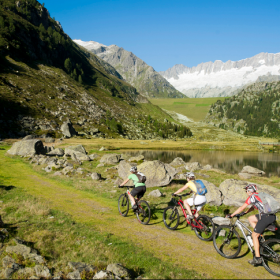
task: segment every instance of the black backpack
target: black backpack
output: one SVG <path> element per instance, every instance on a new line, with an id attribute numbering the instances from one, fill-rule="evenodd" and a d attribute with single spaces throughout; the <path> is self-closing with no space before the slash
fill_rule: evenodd
<path id="1" fill-rule="evenodd" d="M 146 179 L 146 177 L 143 173 L 139 172 L 137 172 L 136 175 L 138 178 L 139 183 L 145 183 Z"/>

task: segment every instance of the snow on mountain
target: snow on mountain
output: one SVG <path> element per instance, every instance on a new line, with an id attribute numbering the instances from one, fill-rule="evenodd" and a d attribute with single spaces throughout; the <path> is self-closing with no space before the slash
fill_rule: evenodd
<path id="1" fill-rule="evenodd" d="M 278 81 L 280 77 L 280 53 L 273 54 L 269 53 L 261 53 L 256 56 L 238 61 L 228 61 L 224 63 L 219 60 L 212 62 L 202 63 L 195 67 L 190 68 L 183 65 L 176 65 L 163 72 L 158 72 L 170 83 L 178 90 L 182 92 L 189 97 L 204 97 L 225 96 L 229 96 L 235 93 L 240 88 L 257 81 L 261 77 L 262 81 L 266 80 L 270 81 L 272 76 Z"/>
<path id="2" fill-rule="evenodd" d="M 101 44 L 97 42 L 91 41 L 85 42 L 79 39 L 74 39 L 76 40 L 72 40 L 79 45 L 84 47 L 89 50 L 101 48 L 99 47 L 108 47 L 105 45 Z"/>

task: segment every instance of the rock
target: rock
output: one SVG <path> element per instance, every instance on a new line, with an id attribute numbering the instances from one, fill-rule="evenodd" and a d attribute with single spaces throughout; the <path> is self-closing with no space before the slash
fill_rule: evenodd
<path id="1" fill-rule="evenodd" d="M 211 170 L 212 168 L 212 166 L 208 164 L 204 166 L 203 169 L 204 170 Z"/>
<path id="2" fill-rule="evenodd" d="M 99 131 L 99 129 L 97 128 L 93 128 L 95 127 L 91 128 L 88 132 L 90 135 L 94 135 L 98 133 Z"/>
<path id="3" fill-rule="evenodd" d="M 149 193 L 148 196 L 151 197 L 149 196 L 154 197 L 161 197 L 164 195 L 158 190 L 159 189 L 155 190 Z"/>
<path id="4" fill-rule="evenodd" d="M 68 262 L 68 265 L 71 269 L 76 270 L 80 272 L 85 271 L 89 272 L 94 270 L 95 268 L 96 267 L 87 264 L 83 262 Z"/>
<path id="5" fill-rule="evenodd" d="M 25 136 L 22 140 L 28 140 L 35 139 L 38 137 L 35 135 L 29 135 Z"/>
<path id="6" fill-rule="evenodd" d="M 45 149 L 42 141 L 37 139 L 32 139 L 34 140 L 25 140 L 19 141 L 14 143 L 10 150 L 6 151 L 10 154 L 13 155 L 18 155 L 23 156 L 39 154 L 45 154 Z"/>
<path id="7" fill-rule="evenodd" d="M 67 274 L 67 279 L 81 279 L 81 276 L 79 271 L 77 270 L 73 271 L 75 272 L 71 272 Z"/>
<path id="8" fill-rule="evenodd" d="M 157 160 L 154 161 L 146 161 L 139 165 L 137 170 L 141 172 L 146 176 L 147 180 L 146 183 L 145 181 L 146 187 L 165 186 L 169 184 L 174 178 L 176 174 L 176 169 L 169 165 Z"/>
<path id="9" fill-rule="evenodd" d="M 60 148 L 57 148 L 53 150 L 48 153 L 47 154 L 47 155 L 52 156 L 63 156 L 64 154 L 64 150 Z"/>
<path id="10" fill-rule="evenodd" d="M 100 159 L 100 163 L 102 163 L 110 165 L 119 163 L 121 155 L 119 154 L 106 154 Z"/>
<path id="11" fill-rule="evenodd" d="M 37 265 L 34 267 L 36 275 L 39 277 L 47 278 L 52 276 L 51 275 L 49 269 L 45 266 L 41 265 Z"/>
<path id="12" fill-rule="evenodd" d="M 244 166 L 241 172 L 242 173 L 246 173 L 250 174 L 254 176 L 261 176 L 265 175 L 265 172 L 256 168 L 249 166 Z"/>
<path id="13" fill-rule="evenodd" d="M 61 171 L 62 173 L 62 174 L 66 175 L 70 173 L 72 173 L 72 172 L 74 168 L 71 166 L 67 166 Z"/>
<path id="14" fill-rule="evenodd" d="M 20 269 L 18 270 L 17 273 L 20 277 L 20 279 L 26 279 L 33 275 L 34 275 L 35 271 L 34 268 L 28 267 L 24 267 L 26 268 Z"/>
<path id="15" fill-rule="evenodd" d="M 112 274 L 106 271 L 102 271 L 102 270 L 98 272 L 97 272 L 93 278 L 94 279 L 113 279 Z"/>
<path id="16" fill-rule="evenodd" d="M 186 176 L 183 174 L 176 174 L 174 178 L 174 179 L 181 180 L 186 180 Z M 178 170 L 177 168 L 176 170 Z"/>
<path id="17" fill-rule="evenodd" d="M 14 254 L 12 253 L 18 254 L 24 256 L 26 254 L 30 254 L 32 249 L 31 248 L 21 244 L 19 244 L 15 246 L 9 246 L 6 248 L 6 252 L 9 253 Z"/>
<path id="18" fill-rule="evenodd" d="M 51 166 L 47 166 L 44 170 L 48 173 L 52 172 L 53 171 Z"/>
<path id="19" fill-rule="evenodd" d="M 98 154 L 93 154 L 89 155 L 90 160 L 93 160 L 99 157 Z"/>
<path id="20" fill-rule="evenodd" d="M 195 176 L 198 177 L 198 176 L 201 177 L 206 178 L 210 178 L 210 175 L 205 174 L 201 173 L 195 173 Z"/>
<path id="21" fill-rule="evenodd" d="M 127 160 L 131 157 L 127 154 L 121 154 L 121 156 L 120 160 Z"/>
<path id="22" fill-rule="evenodd" d="M 246 173 L 238 173 L 238 176 L 242 179 L 246 179 L 244 180 L 248 179 L 251 179 L 252 176 L 250 174 Z"/>
<path id="23" fill-rule="evenodd" d="M 69 146 L 65 148 L 65 153 L 66 155 L 70 155 L 70 157 L 73 153 L 78 152 L 83 153 L 85 156 L 87 153 L 85 149 L 82 145 L 78 145 L 76 146 Z"/>
<path id="24" fill-rule="evenodd" d="M 219 225 L 230 225 L 230 219 L 221 217 L 214 217 L 213 219 L 212 217 L 212 222 L 213 220 L 214 224 Z"/>
<path id="25" fill-rule="evenodd" d="M 105 164 L 101 163 L 96 166 L 97 168 L 100 167 L 104 167 L 104 165 Z"/>
<path id="26" fill-rule="evenodd" d="M 129 270 L 124 267 L 121 264 L 115 263 L 108 265 L 106 270 L 109 272 L 111 272 L 115 275 L 122 278 L 132 278 Z"/>
<path id="27" fill-rule="evenodd" d="M 187 169 L 185 170 L 193 171 L 197 170 L 202 169 L 202 167 L 200 163 L 198 162 L 193 162 L 191 163 L 187 163 L 185 167 Z"/>
<path id="28" fill-rule="evenodd" d="M 101 151 L 107 151 L 108 149 L 104 147 L 102 147 L 98 150 Z"/>
<path id="29" fill-rule="evenodd" d="M 15 263 L 17 262 L 12 258 L 9 256 L 5 256 L 2 261 L 3 267 L 4 268 L 13 268 L 17 266 L 19 265 Z"/>
<path id="30" fill-rule="evenodd" d="M 129 178 L 127 177 L 131 174 L 130 169 L 133 166 L 137 166 L 135 165 L 137 164 L 128 162 L 125 160 L 123 160 L 119 163 L 118 168 L 118 173 L 119 175 L 123 180 Z M 129 182 L 128 183 L 128 184 L 132 182 L 133 181 Z"/>
<path id="31" fill-rule="evenodd" d="M 71 137 L 76 135 L 77 134 L 75 130 L 72 125 L 71 121 L 70 120 L 65 122 L 61 125 L 61 130 L 63 135 L 67 138 L 71 138 Z"/>
<path id="32" fill-rule="evenodd" d="M 185 165 L 186 164 L 181 157 L 178 157 L 174 159 L 170 164 L 171 166 L 176 167 L 181 165 Z"/>
<path id="33" fill-rule="evenodd" d="M 212 168 L 211 171 L 221 174 L 225 174 L 227 173 L 219 169 Z"/>
<path id="34" fill-rule="evenodd" d="M 202 179 L 200 179 L 204 184 L 206 187 L 208 192 L 207 193 L 205 196 L 206 196 L 207 204 L 219 206 L 222 204 L 222 194 L 218 187 L 217 187 L 212 183 Z"/>
<path id="35" fill-rule="evenodd" d="M 11 278 L 12 274 L 18 270 L 14 270 L 13 268 L 6 268 L 4 271 L 4 276 L 5 278 L 3 279 L 7 279 Z"/>
<path id="36" fill-rule="evenodd" d="M 46 139 L 45 137 L 45 143 L 54 143 L 55 141 L 55 139 L 51 137 L 47 137 Z"/>
<path id="37" fill-rule="evenodd" d="M 80 161 L 89 161 L 91 160 L 90 157 L 84 154 L 79 152 L 76 152 L 72 154 L 71 157 L 72 159 L 79 162 Z"/>
<path id="38" fill-rule="evenodd" d="M 132 162 L 138 162 L 142 160 L 144 160 L 145 157 L 143 155 L 139 155 L 135 157 L 132 157 L 127 161 Z"/>
<path id="39" fill-rule="evenodd" d="M 94 172 L 91 174 L 91 178 L 94 180 L 100 180 L 101 178 L 101 174 Z"/>

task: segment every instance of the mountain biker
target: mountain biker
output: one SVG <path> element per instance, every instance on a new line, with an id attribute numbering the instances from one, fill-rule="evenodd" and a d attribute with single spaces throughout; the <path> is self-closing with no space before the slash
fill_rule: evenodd
<path id="1" fill-rule="evenodd" d="M 199 215 L 198 212 L 200 211 L 202 207 L 206 204 L 206 199 L 205 195 L 198 195 L 197 192 L 197 188 L 193 181 L 195 180 L 195 176 L 193 172 L 189 172 L 185 174 L 188 182 L 180 189 L 173 194 L 171 195 L 176 195 L 179 193 L 180 193 L 188 188 L 190 188 L 191 192 L 195 193 L 194 194 L 192 198 L 187 198 L 189 199 L 184 200 L 184 205 L 187 210 L 189 214 L 189 219 L 193 219 L 194 218 L 192 214 L 190 206 L 196 205 L 197 206 L 197 211 L 195 215 L 196 219 Z"/>
<path id="2" fill-rule="evenodd" d="M 120 185 L 119 184 L 119 188 L 123 186 L 130 180 L 132 180 L 135 186 L 135 188 L 130 192 L 128 192 L 128 195 L 133 206 L 132 207 L 133 210 L 136 210 L 137 208 L 134 197 L 137 195 L 137 198 L 140 200 L 144 195 L 146 191 L 146 187 L 145 183 L 143 183 L 139 182 L 139 179 L 136 174 L 140 172 L 137 172 L 137 168 L 136 166 L 132 166 L 130 170 L 131 173 L 125 181 Z"/>
<path id="3" fill-rule="evenodd" d="M 253 205 L 246 211 L 241 214 L 246 214 L 256 209 L 259 211 L 259 214 L 253 215 L 248 218 L 249 222 L 254 229 L 252 233 L 252 237 L 255 250 L 255 255 L 252 260 L 247 261 L 253 265 L 261 264 L 262 260 L 260 256 L 259 243 L 259 237 L 264 231 L 267 226 L 274 222 L 275 222 L 276 218 L 275 214 L 265 214 L 263 205 L 261 200 L 258 196 L 257 190 L 257 186 L 254 184 L 248 184 L 245 188 L 248 197 L 244 204 L 240 207 L 232 214 L 226 216 L 231 218 L 245 210 L 248 205 Z"/>

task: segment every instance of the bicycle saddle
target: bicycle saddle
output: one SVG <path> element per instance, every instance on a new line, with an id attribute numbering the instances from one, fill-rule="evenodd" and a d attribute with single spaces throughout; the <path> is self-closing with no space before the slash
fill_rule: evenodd
<path id="1" fill-rule="evenodd" d="M 266 230 L 273 231 L 277 231 L 278 229 L 274 223 L 271 224 L 266 227 Z"/>

